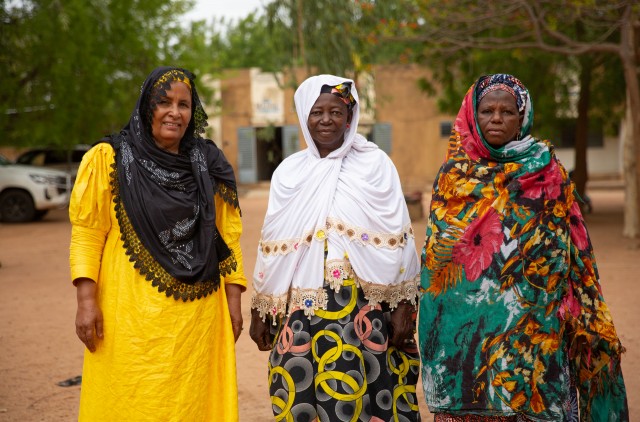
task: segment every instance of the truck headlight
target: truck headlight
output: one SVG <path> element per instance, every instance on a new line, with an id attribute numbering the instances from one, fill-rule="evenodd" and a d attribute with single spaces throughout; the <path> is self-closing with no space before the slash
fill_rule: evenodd
<path id="1" fill-rule="evenodd" d="M 50 176 L 39 174 L 29 174 L 30 178 L 35 182 L 41 184 L 45 184 L 54 185 L 58 182 L 57 181 L 55 176 Z"/>

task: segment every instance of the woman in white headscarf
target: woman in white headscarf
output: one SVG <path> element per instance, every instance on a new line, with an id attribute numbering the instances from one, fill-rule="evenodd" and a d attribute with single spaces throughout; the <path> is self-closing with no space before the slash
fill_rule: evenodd
<path id="1" fill-rule="evenodd" d="M 397 420 L 420 421 L 415 391 L 419 370 L 418 356 L 414 340 L 415 312 L 419 266 L 412 228 L 397 172 L 389 157 L 357 132 L 359 113 L 358 95 L 352 80 L 330 75 L 310 77 L 299 86 L 294 98 L 307 148 L 287 158 L 274 172 L 253 281 L 251 336 L 261 350 L 271 350 L 269 365 L 269 385 L 274 414 L 277 420 L 359 420 L 380 421 Z"/>

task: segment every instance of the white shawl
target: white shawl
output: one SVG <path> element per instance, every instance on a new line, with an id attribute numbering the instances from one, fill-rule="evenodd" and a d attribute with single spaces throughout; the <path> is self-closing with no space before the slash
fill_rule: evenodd
<path id="1" fill-rule="evenodd" d="M 358 103 L 357 91 L 351 80 L 329 75 L 320 75 L 309 78 L 300 85 L 293 97 L 307 148 L 286 158 L 275 171 L 271 180 L 269 203 L 262 230 L 253 279 L 252 308 L 258 309 L 262 315 L 281 316 L 301 307 L 309 317 L 318 308 L 326 309 L 327 296 L 323 286 L 324 280 L 337 291 L 346 275 L 353 276 L 371 305 L 385 301 L 393 308 L 404 298 L 415 304 L 420 266 L 415 247 L 414 236 L 398 174 L 390 158 L 373 143 L 357 133 L 359 106 L 355 105 L 350 126 L 347 130 L 343 145 L 322 159 L 307 127 L 309 112 L 319 96 L 323 85 L 335 86 L 345 82 L 352 82 L 351 93 Z M 327 256 L 325 261 L 325 241 L 327 245 Z"/>

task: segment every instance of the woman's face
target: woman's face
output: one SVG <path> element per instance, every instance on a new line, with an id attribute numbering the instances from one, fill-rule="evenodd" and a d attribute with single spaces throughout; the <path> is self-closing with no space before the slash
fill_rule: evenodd
<path id="1" fill-rule="evenodd" d="M 160 98 L 153 112 L 152 127 L 152 135 L 158 147 L 172 153 L 177 154 L 179 150 L 179 144 L 185 133 L 191 119 L 192 111 L 191 93 L 189 87 L 183 82 L 175 81 L 170 83 L 171 89 L 166 91 L 166 96 Z"/>
<path id="2" fill-rule="evenodd" d="M 344 135 L 352 117 L 352 113 L 348 110 L 347 106 L 340 98 L 335 95 L 327 93 L 322 93 L 317 99 L 310 111 L 307 123 L 308 128 L 312 138 L 322 158 L 326 157 L 329 153 L 339 148 L 344 143 Z"/>
<path id="3" fill-rule="evenodd" d="M 490 145 L 494 147 L 499 147 L 504 145 L 513 140 L 517 137 L 522 121 L 517 108 L 516 99 L 508 92 L 501 90 L 496 90 L 485 95 L 478 105 L 477 110 L 478 123 L 483 136 Z"/>

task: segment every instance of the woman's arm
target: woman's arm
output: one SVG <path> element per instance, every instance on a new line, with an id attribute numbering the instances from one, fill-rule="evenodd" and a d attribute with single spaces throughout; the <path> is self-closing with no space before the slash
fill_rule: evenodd
<path id="1" fill-rule="evenodd" d="M 86 346 L 90 352 L 96 351 L 96 339 L 103 339 L 103 318 L 102 313 L 96 301 L 96 283 L 87 277 L 74 280 L 77 290 L 77 304 L 78 304 L 76 316 L 76 332 L 79 338 Z"/>
<path id="2" fill-rule="evenodd" d="M 95 352 L 97 344 L 96 339 L 103 339 L 103 317 L 97 302 L 97 284 L 102 258 L 102 254 L 107 235 L 110 228 L 111 195 L 109 174 L 113 160 L 113 149 L 107 144 L 101 144 L 92 148 L 83 158 L 72 193 L 69 208 L 69 216 L 72 227 L 70 250 L 70 266 L 73 283 L 76 287 L 77 298 L 76 331 L 79 338 L 91 352 Z"/>
<path id="3" fill-rule="evenodd" d="M 225 284 L 225 289 L 231 321 L 235 341 L 237 341 L 243 329 L 243 320 L 241 306 L 241 301 L 242 287 L 237 284 Z"/>
<path id="4" fill-rule="evenodd" d="M 236 271 L 224 277 L 224 285 L 234 338 L 237 342 L 243 328 L 243 319 L 241 307 L 241 295 L 246 289 L 247 282 L 244 273 L 242 254 L 239 241 L 240 236 L 242 232 L 242 224 L 240 214 L 240 210 L 225 202 L 220 195 L 216 194 L 214 198 L 216 211 L 216 224 L 221 235 L 228 247 L 232 250 L 237 264 Z"/>
<path id="5" fill-rule="evenodd" d="M 272 349 L 273 338 L 270 332 L 270 328 L 268 318 L 264 320 L 261 318 L 259 310 L 255 309 L 251 309 L 251 314 L 250 337 L 257 344 L 259 351 L 268 351 Z"/>
<path id="6" fill-rule="evenodd" d="M 414 318 L 413 317 L 416 311 L 415 306 L 408 301 L 404 300 L 399 303 L 397 307 L 391 311 L 391 318 L 390 323 L 391 327 L 389 339 L 390 344 L 401 350 L 405 347 L 406 343 L 410 342 L 414 342 L 415 326 Z"/>

